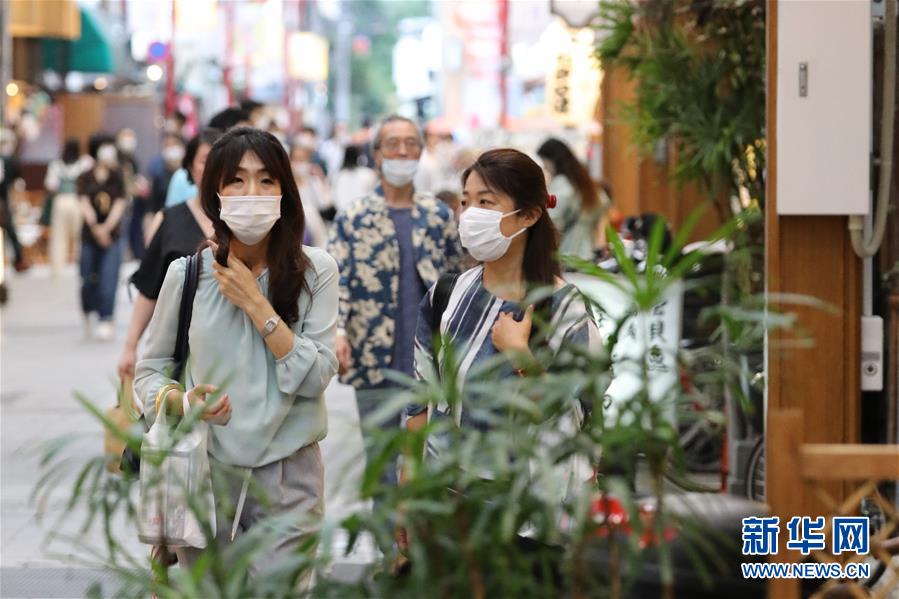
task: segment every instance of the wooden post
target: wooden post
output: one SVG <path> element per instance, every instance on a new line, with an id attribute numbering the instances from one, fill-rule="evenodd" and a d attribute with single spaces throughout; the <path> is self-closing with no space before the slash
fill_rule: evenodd
<path id="1" fill-rule="evenodd" d="M 781 533 L 778 537 L 778 550 L 771 560 L 778 562 L 798 562 L 801 558 L 800 554 L 786 549 L 787 537 L 785 533 L 785 524 L 792 516 L 803 515 L 802 509 L 805 502 L 804 485 L 801 480 L 802 413 L 799 409 L 768 410 L 768 427 L 766 447 L 766 492 L 772 515 L 780 517 L 780 527 Z M 800 597 L 800 581 L 796 579 L 772 579 L 768 587 L 769 599 L 791 599 Z"/>
<path id="2" fill-rule="evenodd" d="M 778 0 L 768 0 L 767 59 L 768 95 L 767 99 L 768 171 L 765 216 L 766 237 L 765 280 L 767 294 L 791 293 L 813 298 L 827 304 L 830 310 L 814 307 L 770 306 L 797 315 L 797 332 L 787 335 L 773 331 L 768 332 L 766 407 L 768 412 L 768 435 L 772 433 L 771 415 L 785 408 L 798 408 L 802 411 L 801 436 L 803 443 L 856 443 L 860 435 L 860 354 L 861 264 L 852 250 L 845 216 L 782 216 L 777 213 L 777 63 Z M 811 515 L 822 512 L 824 506 L 815 497 L 805 496 L 801 512 Z M 782 451 L 769 451 L 768 468 L 777 468 L 777 460 L 785 459 Z M 811 341 L 812 348 L 784 347 L 788 342 Z M 838 483 L 827 490 L 837 498 L 842 495 Z M 783 510 L 772 499 L 772 508 L 778 512 Z"/>

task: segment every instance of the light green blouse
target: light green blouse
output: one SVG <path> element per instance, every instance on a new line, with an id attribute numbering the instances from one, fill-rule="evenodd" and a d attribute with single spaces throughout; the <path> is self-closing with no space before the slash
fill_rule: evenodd
<path id="1" fill-rule="evenodd" d="M 189 332 L 190 356 L 185 374 L 187 389 L 196 384 L 215 384 L 229 394 L 232 404 L 232 417 L 226 426 L 209 426 L 209 452 L 218 462 L 241 467 L 259 467 L 287 457 L 306 445 L 323 439 L 328 431 L 323 392 L 337 371 L 335 343 L 338 296 L 338 269 L 335 260 L 321 248 L 303 247 L 312 264 L 305 273 L 310 294 L 304 290 L 299 297 L 299 320 L 291 326 L 295 336 L 292 351 L 277 361 L 248 316 L 222 296 L 212 275 L 212 251 L 206 248 L 202 253 L 201 270 Z M 155 398 L 161 386 L 175 382 L 171 378 L 179 308 L 187 259 L 181 258 L 172 263 L 167 272 L 147 334 L 145 351 L 136 366 L 134 387 L 150 423 L 155 415 Z M 260 290 L 267 293 L 269 274 L 267 269 L 257 279 Z"/>

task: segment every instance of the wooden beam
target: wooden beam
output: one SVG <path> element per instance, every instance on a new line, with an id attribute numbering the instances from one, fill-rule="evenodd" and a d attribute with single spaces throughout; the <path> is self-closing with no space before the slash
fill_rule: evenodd
<path id="1" fill-rule="evenodd" d="M 821 481 L 847 481 L 872 480 L 889 481 L 899 479 L 899 445 L 821 444 L 806 444 L 801 447 L 801 472 L 803 479 Z"/>

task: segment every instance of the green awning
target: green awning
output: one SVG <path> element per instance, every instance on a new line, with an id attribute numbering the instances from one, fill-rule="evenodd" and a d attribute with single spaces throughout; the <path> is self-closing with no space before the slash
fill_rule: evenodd
<path id="1" fill-rule="evenodd" d="M 78 39 L 71 41 L 49 38 L 44 38 L 42 42 L 44 68 L 59 72 L 76 71 L 87 72 L 110 73 L 114 72 L 114 63 L 112 50 L 100 24 L 92 14 L 85 7 L 80 7 L 81 35 Z"/>

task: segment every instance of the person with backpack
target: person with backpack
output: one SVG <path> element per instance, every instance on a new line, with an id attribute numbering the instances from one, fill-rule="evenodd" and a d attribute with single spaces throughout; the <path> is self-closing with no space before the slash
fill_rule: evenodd
<path id="1" fill-rule="evenodd" d="M 199 189 L 200 203 L 215 232 L 214 242 L 199 254 L 199 272 L 188 335 L 188 356 L 181 381 L 172 378 L 179 325 L 179 311 L 188 258 L 179 258 L 169 265 L 147 333 L 146 347 L 135 369 L 135 391 L 150 425 L 159 411 L 181 415 L 185 396 L 190 406 L 201 406 L 209 426 L 208 450 L 216 505 L 216 544 L 219 550 L 237 535 L 257 530 L 270 517 L 283 517 L 287 523 L 267 552 L 254 556 L 249 574 L 260 579 L 286 574 L 283 566 L 305 545 L 324 513 L 324 471 L 319 444 L 327 432 L 324 391 L 337 371 L 335 348 L 338 295 L 338 264 L 323 250 L 302 245 L 305 217 L 287 153 L 274 135 L 258 130 L 240 126 L 223 135 L 209 151 Z M 204 550 L 180 546 L 175 550 L 181 567 L 192 568 Z M 243 472 L 242 483 L 228 476 L 236 469 Z M 264 493 L 247 493 L 251 485 Z"/>
<path id="2" fill-rule="evenodd" d="M 566 342 L 587 345 L 597 338 L 598 332 L 578 291 L 562 279 L 558 257 L 558 234 L 548 213 L 555 200 L 547 191 L 542 169 L 528 156 L 514 149 L 495 149 L 482 154 L 462 174 L 463 189 L 459 227 L 462 245 L 481 264 L 455 277 L 444 274 L 421 301 L 415 341 L 415 371 L 417 379 L 424 379 L 434 367 L 440 377 L 455 375 L 464 399 L 455 411 L 446 405 L 412 405 L 407 408 L 406 428 L 416 431 L 424 427 L 430 419 L 453 418 L 458 426 L 489 430 L 489 424 L 465 409 L 467 379 L 484 363 L 505 356 L 491 373 L 491 379 L 513 378 L 541 372 L 549 366 L 537 362 L 534 351 L 537 340 L 534 312 L 538 311 L 551 326 L 545 344 L 555 352 Z M 437 334 L 453 344 L 457 373 L 447 373 L 443 352 L 434 351 L 433 340 Z M 554 288 L 552 294 L 537 305 L 522 305 L 529 292 L 544 287 Z M 441 439 L 429 438 L 428 447 L 432 455 L 440 452 Z M 398 540 L 401 550 L 405 544 L 402 531 Z"/>

